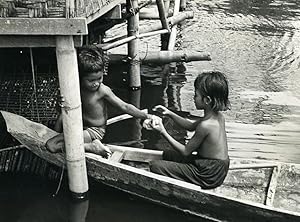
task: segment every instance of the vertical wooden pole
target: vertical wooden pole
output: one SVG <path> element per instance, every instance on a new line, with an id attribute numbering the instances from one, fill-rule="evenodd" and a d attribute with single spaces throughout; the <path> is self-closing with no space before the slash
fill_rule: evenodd
<path id="1" fill-rule="evenodd" d="M 168 46 L 169 39 L 170 37 L 170 33 L 166 33 L 168 34 L 162 34 L 161 37 L 161 50 L 167 50 Z M 167 19 L 167 16 L 168 18 L 170 4 L 170 0 L 164 0 L 165 15 Z"/>
<path id="2" fill-rule="evenodd" d="M 174 25 L 171 30 L 171 32 L 168 46 L 168 50 L 173 50 L 175 45 L 177 32 L 177 25 Z M 175 0 L 174 7 L 173 16 L 176 16 L 179 12 L 180 4 L 180 0 Z"/>
<path id="3" fill-rule="evenodd" d="M 186 8 L 186 0 L 181 0 L 180 3 L 180 11 L 184 11 Z"/>
<path id="4" fill-rule="evenodd" d="M 177 34 L 177 26 L 176 24 L 172 27 L 170 36 L 169 38 L 168 47 L 168 51 L 173 51 L 175 46 Z M 175 0 L 174 5 L 173 16 L 175 16 L 179 13 L 180 5 L 180 0 Z M 172 62 L 171 64 L 170 62 L 170 68 L 176 72 L 176 62 Z"/>
<path id="5" fill-rule="evenodd" d="M 133 140 L 137 141 L 141 140 L 142 136 L 141 131 L 142 133 L 142 127 L 140 123 L 140 119 L 135 118 L 131 121 L 132 123 L 130 133 L 130 139 Z M 141 89 L 133 91 L 130 92 L 130 103 L 137 107 L 138 108 L 140 108 L 141 104 Z"/>
<path id="6" fill-rule="evenodd" d="M 164 6 L 164 2 L 161 0 L 156 0 L 156 2 L 158 9 L 159 15 L 161 22 L 163 28 L 168 30 L 169 32 L 171 31 L 168 24 L 166 17 L 165 7 Z"/>
<path id="7" fill-rule="evenodd" d="M 128 55 L 130 63 L 129 70 L 128 74 L 129 72 L 130 79 L 129 86 L 133 89 L 140 89 L 141 85 L 140 69 L 139 52 L 139 40 L 138 38 L 133 40 L 128 43 Z M 128 19 L 128 23 L 127 27 L 128 37 L 131 36 L 135 36 L 139 34 L 139 15 L 138 13 L 134 13 L 134 9 L 139 7 L 138 6 L 138 0 L 126 0 L 126 4 L 127 10 L 129 13 L 133 13 Z"/>
<path id="8" fill-rule="evenodd" d="M 81 105 L 80 92 L 78 69 L 76 51 L 74 47 L 73 36 L 56 36 L 56 51 L 58 70 L 60 90 L 64 100 L 62 111 L 63 121 L 63 128 L 65 144 L 66 161 L 67 165 L 69 184 L 69 188 L 73 195 L 77 199 L 84 199 L 87 197 L 88 187 L 88 183 L 85 156 L 83 134 L 83 129 Z"/>

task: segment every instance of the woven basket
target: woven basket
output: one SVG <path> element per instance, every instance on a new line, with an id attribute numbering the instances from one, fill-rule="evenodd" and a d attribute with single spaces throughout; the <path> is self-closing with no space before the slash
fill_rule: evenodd
<path id="1" fill-rule="evenodd" d="M 26 18 L 59 17 L 65 17 L 66 5 L 66 0 L 0 0 L 0 17 L 15 17 Z"/>

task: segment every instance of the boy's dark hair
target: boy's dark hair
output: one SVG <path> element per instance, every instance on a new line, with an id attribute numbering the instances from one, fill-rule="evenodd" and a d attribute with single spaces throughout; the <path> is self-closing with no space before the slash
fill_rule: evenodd
<path id="1" fill-rule="evenodd" d="M 228 98 L 229 92 L 228 86 L 228 82 L 224 74 L 218 71 L 210 71 L 208 72 L 204 72 L 198 75 L 194 83 L 195 90 L 199 90 L 200 93 L 203 97 L 208 96 L 211 98 L 211 106 L 212 110 L 216 112 L 219 111 L 225 111 L 229 109 L 230 103 Z"/>
<path id="2" fill-rule="evenodd" d="M 108 62 L 108 57 L 104 54 L 103 50 L 94 45 L 87 45 L 89 46 L 84 46 L 80 48 L 78 48 L 78 52 L 77 54 L 78 59 L 79 77 L 81 78 L 88 74 L 88 73 L 101 71 L 106 72 L 106 70 Z"/>

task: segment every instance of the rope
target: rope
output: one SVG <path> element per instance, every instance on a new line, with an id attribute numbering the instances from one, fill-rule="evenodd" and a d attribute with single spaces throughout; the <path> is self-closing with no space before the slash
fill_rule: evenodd
<path id="1" fill-rule="evenodd" d="M 37 91 L 36 82 L 35 73 L 34 64 L 33 57 L 32 48 L 29 48 L 30 54 L 31 69 L 32 73 L 33 85 L 34 91 L 33 93 L 35 101 L 36 110 L 37 114 L 37 118 L 38 122 L 40 122 L 39 113 L 38 107 L 37 96 Z"/>
<path id="2" fill-rule="evenodd" d="M 54 194 L 52 194 L 53 197 L 57 196 L 58 193 L 61 187 L 62 181 L 64 174 L 65 165 L 63 163 L 61 173 L 58 185 L 56 190 Z M 62 153 L 65 154 L 63 149 L 62 148 Z"/>

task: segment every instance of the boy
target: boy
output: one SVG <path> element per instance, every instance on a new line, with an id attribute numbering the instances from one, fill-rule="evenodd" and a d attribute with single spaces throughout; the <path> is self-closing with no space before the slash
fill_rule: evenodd
<path id="1" fill-rule="evenodd" d="M 108 157 L 111 153 L 109 149 L 101 143 L 101 139 L 103 138 L 105 133 L 106 123 L 108 117 L 107 112 L 107 103 L 111 103 L 110 104 L 126 113 L 138 118 L 144 119 L 151 118 L 151 116 L 143 112 L 131 104 L 126 103 L 115 95 L 109 87 L 103 84 L 103 77 L 107 61 L 102 51 L 95 46 L 86 46 L 88 47 L 83 47 L 78 50 L 78 60 L 81 96 L 82 108 L 82 116 L 84 129 L 83 131 L 85 151 L 95 153 L 103 156 L 104 157 Z M 62 133 L 47 141 L 46 146 L 50 152 L 58 152 L 64 149 L 64 141 Z M 59 116 L 54 129 L 58 132 L 62 132 L 62 117 L 60 114 Z"/>
<path id="2" fill-rule="evenodd" d="M 227 140 L 225 129 L 225 121 L 224 117 L 220 111 L 227 110 L 229 105 L 228 94 L 228 84 L 224 75 L 219 72 L 204 72 L 197 77 L 194 84 L 195 92 L 194 101 L 197 109 L 204 109 L 204 116 L 200 118 L 195 122 L 190 121 L 179 116 L 163 106 L 159 105 L 154 108 L 155 111 L 159 111 L 163 114 L 173 119 L 180 126 L 189 131 L 195 131 L 193 136 L 186 145 L 181 144 L 168 134 L 161 119 L 151 123 L 151 128 L 159 131 L 175 150 L 164 151 L 163 156 L 163 160 L 154 161 L 150 162 L 150 171 L 160 174 L 199 185 L 204 189 L 209 189 L 214 188 L 222 184 L 227 174 L 229 166 L 229 162 Z M 196 151 L 197 155 L 191 154 Z"/>

